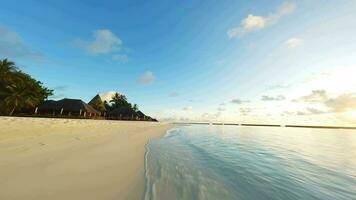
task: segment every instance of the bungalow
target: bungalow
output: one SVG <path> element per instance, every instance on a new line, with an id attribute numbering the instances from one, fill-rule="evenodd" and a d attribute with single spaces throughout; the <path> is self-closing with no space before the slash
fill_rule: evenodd
<path id="1" fill-rule="evenodd" d="M 51 100 L 46 101 L 38 107 L 37 113 L 40 114 L 64 115 L 70 116 L 72 115 L 76 116 L 91 117 L 100 116 L 100 112 L 95 109 L 91 106 L 79 99 L 69 99 L 65 98 L 57 101 Z"/>
<path id="2" fill-rule="evenodd" d="M 88 102 L 88 106 L 89 105 L 98 111 L 100 111 L 103 115 L 107 110 L 104 103 L 101 98 L 99 94 L 97 94 L 92 100 Z"/>
<path id="3" fill-rule="evenodd" d="M 143 112 L 139 111 L 135 112 L 132 108 L 124 107 L 119 107 L 121 108 L 117 108 L 109 112 L 107 116 L 108 119 L 125 120 L 133 120 L 152 121 L 157 121 L 157 120 L 150 117 L 151 116 L 146 116 Z"/>
<path id="4" fill-rule="evenodd" d="M 128 120 L 133 120 L 137 118 L 137 113 L 133 110 L 131 108 L 123 107 L 119 107 L 121 108 L 117 108 L 109 112 L 107 117 L 110 119 Z"/>

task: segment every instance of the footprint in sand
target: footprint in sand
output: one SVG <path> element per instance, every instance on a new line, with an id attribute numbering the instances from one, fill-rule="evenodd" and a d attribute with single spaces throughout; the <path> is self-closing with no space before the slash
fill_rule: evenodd
<path id="1" fill-rule="evenodd" d="M 41 142 L 37 144 L 41 145 L 39 146 L 45 146 L 46 144 Z"/>

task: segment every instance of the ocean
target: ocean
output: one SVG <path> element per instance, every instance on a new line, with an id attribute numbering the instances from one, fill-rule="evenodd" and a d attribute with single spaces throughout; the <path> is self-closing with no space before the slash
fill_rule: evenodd
<path id="1" fill-rule="evenodd" d="M 276 127 L 250 127 L 203 125 L 187 125 L 174 127 L 162 138 L 150 140 L 146 147 L 145 164 L 146 187 L 144 196 L 144 200 L 201 200 L 206 199 L 219 200 L 356 200 L 356 130 L 296 128 Z"/>

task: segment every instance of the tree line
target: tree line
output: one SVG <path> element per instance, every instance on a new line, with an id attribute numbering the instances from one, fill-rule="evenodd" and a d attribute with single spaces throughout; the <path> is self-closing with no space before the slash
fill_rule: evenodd
<path id="1" fill-rule="evenodd" d="M 102 113 L 107 112 L 107 113 L 118 108 L 125 108 L 133 111 L 134 112 L 138 112 L 139 110 L 138 105 L 129 103 L 126 96 L 118 93 L 115 93 L 109 101 L 102 101 L 102 100 L 98 93 L 88 104 L 94 108 Z"/>
<path id="2" fill-rule="evenodd" d="M 44 86 L 42 82 L 38 81 L 29 75 L 23 72 L 16 67 L 15 63 L 6 59 L 2 59 L 4 60 L 0 60 L 0 115 L 12 115 L 18 113 L 33 113 L 36 107 L 37 107 L 42 103 L 47 100 L 49 96 L 53 95 L 53 90 L 49 89 Z M 135 112 L 139 111 L 137 104 L 133 104 L 129 103 L 125 95 L 115 93 L 110 101 L 102 101 L 98 94 L 89 104 L 94 108 L 101 112 L 109 112 L 118 108 L 126 108 L 131 110 Z"/>
<path id="3" fill-rule="evenodd" d="M 15 63 L 6 59 L 2 59 L 4 60 L 0 60 L 0 115 L 12 115 L 17 112 L 28 112 L 35 109 L 39 105 L 43 102 L 48 99 L 49 96 L 53 95 L 53 90 L 47 88 L 43 86 L 43 83 L 35 79 L 29 75 L 23 72 L 16 67 Z"/>

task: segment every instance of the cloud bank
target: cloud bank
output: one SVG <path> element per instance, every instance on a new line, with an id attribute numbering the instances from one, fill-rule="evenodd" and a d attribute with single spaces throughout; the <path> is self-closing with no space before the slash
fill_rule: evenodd
<path id="1" fill-rule="evenodd" d="M 291 49 L 294 48 L 295 48 L 303 44 L 304 40 L 301 38 L 294 37 L 289 39 L 285 42 L 285 44 L 286 46 Z"/>
<path id="2" fill-rule="evenodd" d="M 251 14 L 250 14 L 240 22 L 240 26 L 229 29 L 227 32 L 228 37 L 232 39 L 233 38 L 244 36 L 245 34 L 263 29 L 276 23 L 283 17 L 292 13 L 293 13 L 296 7 L 295 3 L 289 2 L 284 2 L 275 12 L 270 14 L 266 16 L 259 16 Z"/>
<path id="3" fill-rule="evenodd" d="M 4 27 L 0 26 L 0 55 L 4 57 L 15 58 L 25 58 L 37 60 L 42 59 L 44 56 L 39 52 L 33 50 L 28 47 L 23 40 L 20 35 Z"/>
<path id="4" fill-rule="evenodd" d="M 187 106 L 183 108 L 184 111 L 188 111 L 192 110 L 192 106 Z"/>
<path id="5" fill-rule="evenodd" d="M 106 29 L 100 29 L 95 31 L 94 31 L 92 35 L 92 40 L 88 40 L 88 41 L 80 39 L 76 40 L 77 45 L 87 51 L 87 53 L 92 54 L 90 55 L 106 54 L 119 51 L 121 48 L 122 44 L 122 40 L 112 32 L 110 30 Z"/>
<path id="6" fill-rule="evenodd" d="M 89 40 L 78 39 L 74 41 L 74 45 L 80 48 L 85 50 L 88 54 L 93 56 L 104 55 L 110 55 L 112 60 L 120 62 L 125 63 L 128 61 L 128 56 L 125 54 L 118 54 L 123 48 L 123 43 L 121 39 L 114 33 L 111 30 L 107 29 L 97 29 L 99 30 L 95 30 L 92 34 L 92 38 Z"/>
<path id="7" fill-rule="evenodd" d="M 155 77 L 151 71 L 147 71 L 138 79 L 138 83 L 142 84 L 143 85 L 147 85 L 153 83 L 155 79 Z"/>
<path id="8" fill-rule="evenodd" d="M 112 95 L 113 97 L 115 93 L 117 93 L 121 94 L 120 92 L 114 91 L 108 91 L 106 92 L 100 93 L 99 96 L 101 97 L 102 101 L 107 101 L 109 103 L 112 98 Z"/>
<path id="9" fill-rule="evenodd" d="M 313 90 L 310 95 L 303 96 L 296 100 L 296 102 L 300 102 L 318 104 L 326 108 L 328 113 L 332 113 L 345 112 L 352 111 L 356 110 L 356 93 L 348 93 L 340 94 L 336 96 L 332 96 L 329 94 L 324 90 Z M 315 113 L 317 112 L 313 112 L 311 113 Z"/>
<path id="10" fill-rule="evenodd" d="M 234 104 L 241 104 L 249 102 L 250 101 L 244 100 L 240 100 L 242 99 L 234 98 L 236 99 L 232 99 L 230 102 Z"/>
<path id="11" fill-rule="evenodd" d="M 261 98 L 262 101 L 282 101 L 286 99 L 285 96 L 282 95 L 272 96 L 263 95 Z"/>

